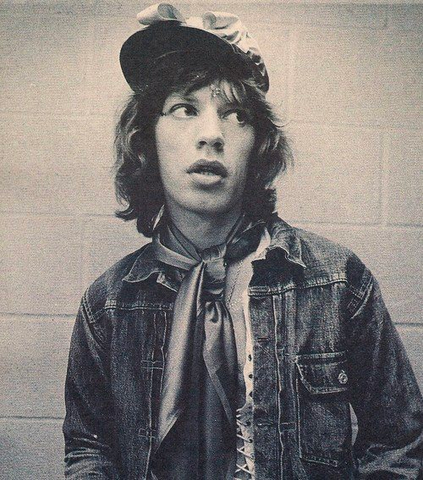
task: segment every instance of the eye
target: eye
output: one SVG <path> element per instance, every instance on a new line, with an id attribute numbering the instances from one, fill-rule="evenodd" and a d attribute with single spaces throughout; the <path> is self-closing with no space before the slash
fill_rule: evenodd
<path id="1" fill-rule="evenodd" d="M 196 116 L 197 112 L 196 108 L 193 106 L 189 104 L 177 104 L 172 106 L 169 110 L 169 114 L 177 118 L 187 118 L 191 117 Z"/>
<path id="2" fill-rule="evenodd" d="M 230 122 L 237 125 L 243 126 L 251 122 L 251 119 L 249 114 L 245 110 L 239 109 L 234 109 L 236 110 L 231 110 L 225 113 L 224 116 L 225 119 Z"/>

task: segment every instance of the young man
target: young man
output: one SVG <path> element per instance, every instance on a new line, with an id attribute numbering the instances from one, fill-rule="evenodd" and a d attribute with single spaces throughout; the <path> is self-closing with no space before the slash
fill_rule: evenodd
<path id="1" fill-rule="evenodd" d="M 117 215 L 126 220 L 136 219 L 139 232 L 153 238 L 151 243 L 121 260 L 98 279 L 83 296 L 72 339 L 66 388 L 67 415 L 64 424 L 67 478 L 142 479 L 353 479 L 417 479 L 421 473 L 422 423 L 422 400 L 403 348 L 387 312 L 376 281 L 357 257 L 346 249 L 310 233 L 290 227 L 274 214 L 275 196 L 271 184 L 277 173 L 284 169 L 289 158 L 285 138 L 264 98 L 270 84 L 259 49 L 235 15 L 207 13 L 203 18 L 185 21 L 175 8 L 164 4 L 142 11 L 138 18 L 146 27 L 129 38 L 121 50 L 121 68 L 134 93 L 123 112 L 116 130 L 116 188 L 127 207 Z M 358 437 L 352 447 L 350 404 L 358 417 Z"/>

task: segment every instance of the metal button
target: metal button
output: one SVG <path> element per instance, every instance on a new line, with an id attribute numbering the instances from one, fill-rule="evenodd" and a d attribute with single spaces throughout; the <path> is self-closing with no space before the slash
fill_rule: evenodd
<path id="1" fill-rule="evenodd" d="M 338 376 L 338 379 L 339 383 L 343 385 L 347 383 L 348 381 L 348 377 L 345 371 L 343 370 L 342 369 Z"/>

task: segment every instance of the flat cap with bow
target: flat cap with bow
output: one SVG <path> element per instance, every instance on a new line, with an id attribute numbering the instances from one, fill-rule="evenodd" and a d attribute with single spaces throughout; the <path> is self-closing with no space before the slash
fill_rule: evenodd
<path id="1" fill-rule="evenodd" d="M 161 3 L 150 6 L 138 14 L 137 18 L 143 28 L 128 38 L 122 47 L 120 55 L 120 62 L 125 79 L 133 90 L 137 91 L 153 62 L 158 58 L 170 52 L 202 50 L 206 53 L 219 53 L 229 59 L 234 55 L 239 56 L 249 65 L 259 88 L 266 92 L 269 88 L 269 79 L 265 65 L 257 43 L 250 35 L 237 16 L 229 13 L 219 12 L 205 12 L 202 17 L 191 17 L 186 20 L 174 6 L 165 3 Z"/>

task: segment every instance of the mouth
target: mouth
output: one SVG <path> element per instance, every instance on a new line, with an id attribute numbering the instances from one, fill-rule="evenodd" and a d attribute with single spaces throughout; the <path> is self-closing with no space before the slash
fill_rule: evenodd
<path id="1" fill-rule="evenodd" d="M 225 178 L 228 176 L 228 172 L 225 166 L 221 163 L 217 161 L 213 161 L 202 159 L 197 161 L 190 166 L 187 170 L 187 174 L 193 174 L 202 175 L 210 177 L 214 177 Z"/>

